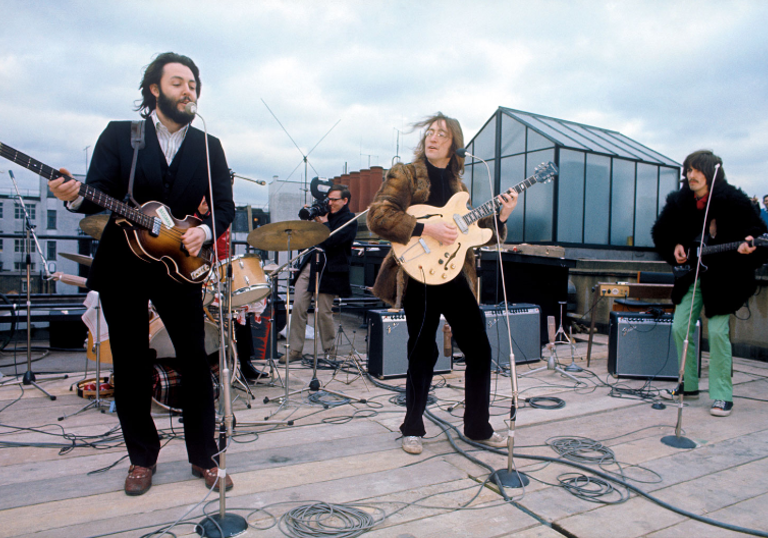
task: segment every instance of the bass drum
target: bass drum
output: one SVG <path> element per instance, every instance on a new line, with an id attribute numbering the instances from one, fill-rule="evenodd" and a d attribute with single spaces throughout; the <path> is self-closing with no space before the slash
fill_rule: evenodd
<path id="1" fill-rule="evenodd" d="M 175 349 L 167 332 L 159 316 L 153 318 L 150 322 L 150 331 L 149 336 L 150 348 L 156 351 L 157 355 L 157 359 L 176 357 Z M 205 320 L 204 324 L 205 340 L 205 349 L 207 356 L 217 352 L 219 348 L 218 333 L 217 326 L 209 320 Z"/>

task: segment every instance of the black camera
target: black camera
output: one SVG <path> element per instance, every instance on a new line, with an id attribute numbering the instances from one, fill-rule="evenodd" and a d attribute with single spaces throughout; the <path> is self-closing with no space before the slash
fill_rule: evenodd
<path id="1" fill-rule="evenodd" d="M 324 216 L 328 214 L 330 210 L 326 199 L 315 201 L 310 207 L 304 207 L 299 211 L 298 216 L 301 220 L 309 221 L 315 219 L 313 218 Z"/>

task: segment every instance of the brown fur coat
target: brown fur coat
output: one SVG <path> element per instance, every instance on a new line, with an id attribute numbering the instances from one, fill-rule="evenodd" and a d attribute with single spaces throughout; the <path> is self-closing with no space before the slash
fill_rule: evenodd
<path id="1" fill-rule="evenodd" d="M 426 165 L 422 160 L 408 164 L 397 164 L 388 172 L 384 182 L 372 202 L 367 217 L 367 224 L 369 229 L 384 239 L 403 244 L 408 242 L 417 223 L 416 218 L 406 213 L 406 209 L 411 205 L 427 203 L 430 192 L 430 182 Z M 373 288 L 373 294 L 389 304 L 398 306 L 407 286 L 408 276 L 399 267 L 391 250 L 383 261 Z M 462 272 L 475 294 L 477 279 L 474 251 L 470 249 L 467 253 Z M 459 177 L 452 177 L 449 182 L 449 189 L 452 194 L 468 190 Z M 493 216 L 489 216 L 478 221 L 478 226 L 494 230 Z M 500 230 L 502 242 L 506 236 L 506 226 L 502 225 Z M 398 294 L 398 279 L 401 279 L 401 289 Z M 495 233 L 489 243 L 496 243 Z"/>

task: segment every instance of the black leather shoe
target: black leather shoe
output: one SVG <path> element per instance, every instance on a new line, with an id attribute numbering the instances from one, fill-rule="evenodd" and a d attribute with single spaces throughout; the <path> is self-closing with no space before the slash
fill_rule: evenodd
<path id="1" fill-rule="evenodd" d="M 269 373 L 258 370 L 248 361 L 242 361 L 240 365 L 240 370 L 243 376 L 250 382 L 256 382 L 262 380 L 269 379 Z"/>

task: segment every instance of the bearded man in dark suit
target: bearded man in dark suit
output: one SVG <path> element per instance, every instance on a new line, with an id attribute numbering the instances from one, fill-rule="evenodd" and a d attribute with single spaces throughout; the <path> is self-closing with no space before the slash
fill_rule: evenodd
<path id="1" fill-rule="evenodd" d="M 104 315 L 107 321 L 114 365 L 116 406 L 131 463 L 124 487 L 127 495 L 141 495 L 150 488 L 160 448 L 160 442 L 151 413 L 153 354 L 150 350 L 148 304 L 150 300 L 160 316 L 175 348 L 182 379 L 181 396 L 186 446 L 193 475 L 204 478 L 208 488 L 225 483 L 227 490 L 233 486 L 230 476 L 218 477 L 213 387 L 204 344 L 204 316 L 200 284 L 181 283 L 171 277 L 163 263 L 142 261 L 133 253 L 114 212 L 104 231 L 90 271 L 88 287 L 99 292 Z M 228 228 L 235 215 L 229 170 L 219 139 L 208 136 L 212 190 L 209 187 L 205 134 L 189 125 L 195 116 L 186 106 L 197 101 L 201 88 L 199 70 L 190 58 L 170 52 L 158 55 L 146 69 L 140 86 L 143 98 L 137 109 L 145 120 L 145 146 L 138 152 L 132 194 L 128 190 L 134 155 L 131 138 L 131 121 L 110 122 L 96 144 L 85 184 L 119 200 L 132 196 L 140 205 L 153 200 L 165 204 L 177 219 L 193 214 L 204 197 L 214 209 L 214 217 L 209 216 L 201 225 L 179 231 L 186 255 L 196 256 L 203 245 Z M 80 183 L 72 179 L 60 178 L 49 182 L 49 189 L 73 211 L 90 214 L 103 210 L 100 206 L 79 196 Z"/>

